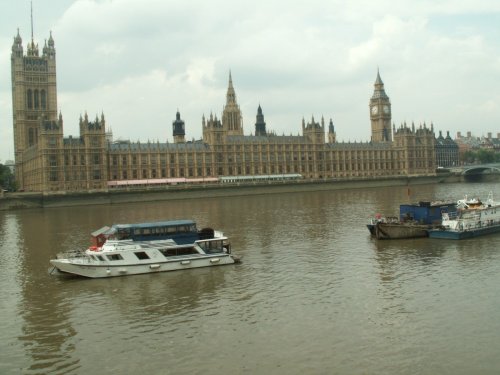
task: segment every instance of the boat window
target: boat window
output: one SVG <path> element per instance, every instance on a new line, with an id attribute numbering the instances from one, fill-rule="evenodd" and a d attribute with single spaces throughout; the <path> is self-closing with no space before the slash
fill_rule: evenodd
<path id="1" fill-rule="evenodd" d="M 170 248 L 168 249 L 162 249 L 160 250 L 165 257 L 172 256 L 178 255 L 177 254 L 177 252 L 175 248 Z"/>
<path id="2" fill-rule="evenodd" d="M 146 252 L 136 252 L 134 253 L 138 259 L 143 260 L 150 259 L 150 258 Z"/>
<path id="3" fill-rule="evenodd" d="M 181 248 L 177 249 L 177 255 L 183 255 L 198 254 L 198 250 L 197 252 L 196 249 L 192 247 L 188 247 L 190 248 Z"/>
<path id="4" fill-rule="evenodd" d="M 123 260 L 123 257 L 119 254 L 109 254 L 107 255 L 106 255 L 109 261 L 110 260 Z"/>
<path id="5" fill-rule="evenodd" d="M 97 257 L 100 261 L 104 261 L 105 259 L 104 260 L 103 256 L 99 255 L 97 255 Z"/>
<path id="6" fill-rule="evenodd" d="M 128 239 L 130 235 L 129 230 L 125 229 L 119 229 L 116 235 L 117 239 L 121 240 L 126 239 Z"/>
<path id="7" fill-rule="evenodd" d="M 160 252 L 166 257 L 181 255 L 187 255 L 198 254 L 198 251 L 193 247 L 185 247 L 181 248 L 174 248 L 160 249 Z"/>

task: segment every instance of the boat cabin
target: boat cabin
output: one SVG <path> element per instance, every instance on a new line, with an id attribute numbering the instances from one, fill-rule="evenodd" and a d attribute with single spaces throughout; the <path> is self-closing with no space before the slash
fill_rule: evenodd
<path id="1" fill-rule="evenodd" d="M 455 203 L 447 202 L 449 203 L 439 202 L 434 203 L 432 202 L 420 202 L 417 204 L 404 204 L 400 205 L 400 222 L 406 222 L 413 221 L 422 224 L 436 224 L 441 222 L 443 213 L 456 213 L 457 208 Z"/>
<path id="2" fill-rule="evenodd" d="M 175 220 L 171 221 L 152 222 L 129 224 L 115 224 L 111 227 L 104 227 L 92 233 L 91 242 L 93 246 L 101 247 L 107 240 L 122 240 L 145 241 L 170 239 L 174 240 L 177 244 L 192 244 L 200 238 L 195 222 L 191 220 Z M 208 229 L 204 229 L 205 238 L 209 236 Z M 213 231 L 210 233 L 213 235 Z"/>

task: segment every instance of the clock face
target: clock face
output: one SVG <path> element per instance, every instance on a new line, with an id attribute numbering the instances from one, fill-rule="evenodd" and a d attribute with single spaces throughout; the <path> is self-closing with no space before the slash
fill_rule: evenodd
<path id="1" fill-rule="evenodd" d="M 375 114 L 373 115 L 377 114 L 378 111 L 378 107 L 377 106 L 373 106 L 371 110 L 372 114 Z"/>
<path id="2" fill-rule="evenodd" d="M 388 114 L 390 111 L 390 109 L 388 105 L 386 105 L 383 107 L 384 113 Z"/>

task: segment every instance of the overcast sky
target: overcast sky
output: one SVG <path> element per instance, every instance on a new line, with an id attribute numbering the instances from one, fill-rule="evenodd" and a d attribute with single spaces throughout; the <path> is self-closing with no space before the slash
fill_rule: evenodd
<path id="1" fill-rule="evenodd" d="M 242 114 L 245 134 L 253 134 L 258 104 L 262 106 L 268 131 L 289 135 L 301 133 L 301 119 L 333 119 L 338 141 L 366 141 L 370 140 L 369 103 L 378 68 L 392 104 L 393 120 L 397 127 L 403 122 L 410 124 L 433 123 L 436 131 L 449 131 L 454 139 L 457 131 L 470 131 L 477 136 L 500 133 L 500 0 L 378 0 L 276 1 L 178 0 L 33 0 L 34 38 L 41 50 L 51 30 L 55 42 L 57 65 L 58 107 L 64 117 L 64 136 L 79 136 L 78 117 L 86 111 L 91 119 L 103 112 L 115 139 L 172 142 L 172 123 L 178 108 L 186 125 L 186 140 L 201 139 L 201 116 L 213 114 L 221 118 L 230 70 Z M 13 158 L 13 142 L 10 56 L 13 39 L 19 28 L 25 50 L 31 38 L 30 0 L 0 0 L 0 163 Z"/>

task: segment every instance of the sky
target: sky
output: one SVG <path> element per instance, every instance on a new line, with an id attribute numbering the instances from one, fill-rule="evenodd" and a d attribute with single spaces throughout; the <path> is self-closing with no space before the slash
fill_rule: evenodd
<path id="1" fill-rule="evenodd" d="M 392 105 L 392 121 L 398 128 L 402 123 L 433 124 L 437 135 L 440 131 L 455 138 L 457 132 L 479 136 L 500 132 L 500 0 L 324 0 L 295 1 L 157 0 L 33 0 L 33 35 L 41 50 L 51 31 L 55 43 L 57 67 L 58 106 L 64 121 L 64 136 L 79 136 L 78 118 L 87 112 L 90 120 L 104 112 L 107 128 L 112 130 L 115 140 L 173 142 L 172 125 L 178 109 L 186 127 L 186 141 L 202 137 L 202 116 L 216 115 L 220 119 L 225 102 L 230 71 L 243 118 L 244 134 L 254 134 L 257 109 L 261 104 L 268 130 L 280 135 L 300 135 L 302 119 L 332 119 L 339 142 L 367 142 L 370 138 L 369 101 L 374 89 L 374 82 L 379 71 Z M 14 37 L 19 29 L 24 48 L 31 39 L 30 0 L 0 0 L 0 163 L 14 159 L 10 55 Z"/>

